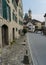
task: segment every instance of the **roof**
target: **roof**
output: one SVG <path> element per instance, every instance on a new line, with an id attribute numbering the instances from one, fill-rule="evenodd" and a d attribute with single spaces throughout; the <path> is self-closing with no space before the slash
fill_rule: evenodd
<path id="1" fill-rule="evenodd" d="M 34 19 L 32 19 L 32 23 L 33 21 L 36 22 L 40 22 L 41 24 L 41 21 Z"/>
<path id="2" fill-rule="evenodd" d="M 23 24 L 27 25 L 30 21 L 34 26 L 36 22 L 39 23 L 43 23 L 41 21 L 34 19 L 27 19 L 29 20 L 23 23 Z"/>
<path id="3" fill-rule="evenodd" d="M 32 20 L 28 21 L 27 21 L 23 23 L 23 24 L 27 25 L 29 22 L 33 23 L 31 22 Z"/>
<path id="4" fill-rule="evenodd" d="M 41 21 L 34 19 L 32 19 L 32 24 L 36 25 L 35 24 L 36 22 L 39 23 L 37 22 L 42 23 Z"/>

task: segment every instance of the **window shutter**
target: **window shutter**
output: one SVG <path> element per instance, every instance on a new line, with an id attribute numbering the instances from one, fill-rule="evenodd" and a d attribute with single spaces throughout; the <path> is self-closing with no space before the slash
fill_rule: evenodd
<path id="1" fill-rule="evenodd" d="M 11 22 L 11 10 L 9 6 L 9 19 Z"/>
<path id="2" fill-rule="evenodd" d="M 7 5 L 6 0 L 2 0 L 2 4 L 3 10 L 3 18 L 7 19 Z"/>

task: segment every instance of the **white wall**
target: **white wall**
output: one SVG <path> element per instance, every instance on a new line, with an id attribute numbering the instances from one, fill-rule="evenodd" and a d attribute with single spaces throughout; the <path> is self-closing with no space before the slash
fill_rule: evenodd
<path id="1" fill-rule="evenodd" d="M 34 32 L 35 28 L 35 27 L 30 21 L 27 25 L 30 29 L 30 31 Z"/>

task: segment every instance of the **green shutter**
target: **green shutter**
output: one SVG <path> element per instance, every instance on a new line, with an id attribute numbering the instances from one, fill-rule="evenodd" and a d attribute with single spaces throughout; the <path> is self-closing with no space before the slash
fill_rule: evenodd
<path id="1" fill-rule="evenodd" d="M 11 22 L 11 10 L 9 6 L 9 19 Z"/>
<path id="2" fill-rule="evenodd" d="M 7 19 L 7 5 L 6 0 L 2 0 L 2 4 L 3 10 L 3 18 Z"/>
<path id="3" fill-rule="evenodd" d="M 13 21 L 14 19 L 14 13 L 12 13 L 13 15 Z"/>

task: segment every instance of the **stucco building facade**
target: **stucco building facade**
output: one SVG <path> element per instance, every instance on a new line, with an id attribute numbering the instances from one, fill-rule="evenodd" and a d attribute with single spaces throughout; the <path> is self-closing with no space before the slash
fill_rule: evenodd
<path id="1" fill-rule="evenodd" d="M 23 20 L 23 9 L 22 0 L 0 0 L 0 46 L 2 46 L 9 45 L 11 41 L 12 42 L 15 38 L 19 38 L 20 34 L 19 36 L 19 30 L 22 29 L 23 29 L 23 24 L 22 26 Z"/>

